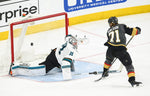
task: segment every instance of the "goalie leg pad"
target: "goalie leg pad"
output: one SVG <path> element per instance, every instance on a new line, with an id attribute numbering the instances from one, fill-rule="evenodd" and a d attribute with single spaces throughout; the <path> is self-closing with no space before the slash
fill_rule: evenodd
<path id="1" fill-rule="evenodd" d="M 63 60 L 70 63 L 71 71 L 74 72 L 75 70 L 74 64 L 74 60 L 73 60 L 70 58 L 64 58 Z"/>
<path id="2" fill-rule="evenodd" d="M 62 67 L 61 65 L 63 78 L 64 80 L 68 80 L 72 79 L 71 68 L 71 64 L 72 62 L 70 58 L 64 58 L 62 62 Z"/>
<path id="3" fill-rule="evenodd" d="M 38 76 L 45 75 L 46 74 L 45 67 L 44 65 L 40 66 L 31 67 L 25 66 L 13 66 L 12 69 L 12 76 L 18 76 L 16 75 L 27 76 Z"/>

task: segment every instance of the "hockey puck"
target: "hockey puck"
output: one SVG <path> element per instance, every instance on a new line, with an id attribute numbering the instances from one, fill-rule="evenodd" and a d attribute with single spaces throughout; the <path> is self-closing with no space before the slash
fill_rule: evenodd
<path id="1" fill-rule="evenodd" d="M 33 46 L 33 42 L 32 41 L 30 45 Z"/>

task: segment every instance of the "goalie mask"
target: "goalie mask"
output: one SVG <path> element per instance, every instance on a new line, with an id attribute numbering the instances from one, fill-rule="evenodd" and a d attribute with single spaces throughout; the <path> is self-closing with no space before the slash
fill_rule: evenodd
<path id="1" fill-rule="evenodd" d="M 73 47 L 73 49 L 77 49 L 78 47 L 78 43 L 77 45 L 78 40 L 73 36 L 71 35 L 67 35 L 65 38 L 66 42 L 70 43 Z"/>

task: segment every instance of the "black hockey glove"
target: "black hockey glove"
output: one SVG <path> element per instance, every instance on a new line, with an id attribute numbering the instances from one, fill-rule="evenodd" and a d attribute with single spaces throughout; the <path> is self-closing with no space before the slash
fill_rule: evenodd
<path id="1" fill-rule="evenodd" d="M 137 34 L 141 34 L 141 28 L 137 27 L 135 28 L 138 30 Z"/>

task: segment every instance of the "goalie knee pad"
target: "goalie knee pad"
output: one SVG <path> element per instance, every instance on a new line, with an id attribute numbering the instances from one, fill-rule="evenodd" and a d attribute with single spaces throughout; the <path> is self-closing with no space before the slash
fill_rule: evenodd
<path id="1" fill-rule="evenodd" d="M 62 60 L 70 63 L 71 71 L 75 71 L 74 62 L 75 61 L 70 58 L 65 58 Z"/>

